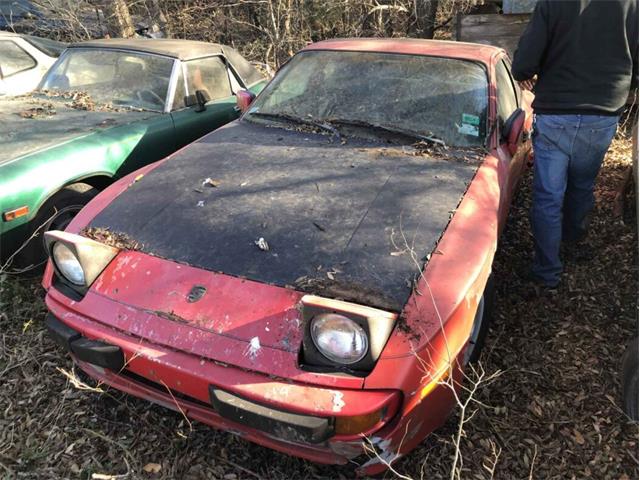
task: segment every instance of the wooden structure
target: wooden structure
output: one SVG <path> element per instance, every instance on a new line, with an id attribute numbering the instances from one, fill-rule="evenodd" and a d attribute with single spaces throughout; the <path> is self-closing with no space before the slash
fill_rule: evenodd
<path id="1" fill-rule="evenodd" d="M 476 43 L 488 44 L 504 48 L 512 58 L 517 45 L 519 38 L 529 22 L 530 14 L 471 14 L 469 15 L 458 15 L 456 29 L 456 40 L 460 41 Z"/>
<path id="2" fill-rule="evenodd" d="M 466 42 L 488 44 L 504 48 L 512 58 L 520 37 L 528 23 L 532 12 L 535 6 L 536 0 L 513 0 L 491 1 L 485 0 L 484 4 L 476 6 L 468 15 L 458 15 L 456 29 L 456 40 Z"/>

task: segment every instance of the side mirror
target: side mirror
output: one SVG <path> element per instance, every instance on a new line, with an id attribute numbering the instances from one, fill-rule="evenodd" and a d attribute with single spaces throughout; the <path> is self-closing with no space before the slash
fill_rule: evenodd
<path id="1" fill-rule="evenodd" d="M 196 90 L 195 94 L 186 96 L 184 100 L 185 106 L 189 107 L 195 105 L 194 111 L 199 113 L 206 110 L 206 104 L 209 100 L 208 94 L 203 90 Z"/>
<path id="2" fill-rule="evenodd" d="M 196 98 L 196 102 L 197 106 L 194 110 L 196 112 L 201 112 L 206 110 L 206 104 L 208 100 L 208 95 L 202 90 L 196 90 L 195 94 Z"/>
<path id="3" fill-rule="evenodd" d="M 526 116 L 524 110 L 518 107 L 511 115 L 504 124 L 501 131 L 501 141 L 506 142 L 507 144 L 507 148 L 511 155 L 515 155 L 522 137 L 522 133 Z"/>
<path id="4" fill-rule="evenodd" d="M 255 94 L 249 91 L 245 90 L 239 90 L 236 94 L 236 100 L 237 108 L 240 112 L 244 113 L 249 107 L 255 98 Z"/>

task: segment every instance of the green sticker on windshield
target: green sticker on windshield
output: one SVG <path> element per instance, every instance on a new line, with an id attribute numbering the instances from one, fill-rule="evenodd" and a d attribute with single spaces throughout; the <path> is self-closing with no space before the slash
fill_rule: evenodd
<path id="1" fill-rule="evenodd" d="M 481 125 L 480 124 L 480 118 L 477 116 L 469 114 L 463 113 L 462 116 L 462 123 L 477 126 Z"/>

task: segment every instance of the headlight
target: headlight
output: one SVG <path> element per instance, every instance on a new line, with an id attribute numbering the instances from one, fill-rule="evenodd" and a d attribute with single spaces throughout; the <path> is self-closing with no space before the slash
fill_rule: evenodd
<path id="1" fill-rule="evenodd" d="M 363 359 L 367 353 L 369 346 L 368 338 L 363 328 L 351 319 L 342 315 L 331 313 L 317 315 L 312 319 L 310 327 L 310 332 L 312 340 L 317 349 L 326 357 L 334 362 L 347 365 L 356 363 Z"/>
<path id="2" fill-rule="evenodd" d="M 49 231 L 44 234 L 47 250 L 50 254 L 57 274 L 66 281 L 79 293 L 84 294 L 89 287 L 118 253 L 119 249 L 79 235 L 58 231 Z"/>
<path id="3" fill-rule="evenodd" d="M 56 242 L 52 248 L 53 259 L 59 271 L 67 280 L 76 285 L 81 286 L 85 286 L 85 276 L 84 271 L 78 259 L 68 246 L 60 242 Z"/>

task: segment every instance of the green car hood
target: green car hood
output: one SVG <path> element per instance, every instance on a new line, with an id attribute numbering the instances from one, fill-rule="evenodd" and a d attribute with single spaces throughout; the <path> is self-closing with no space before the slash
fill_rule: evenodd
<path id="1" fill-rule="evenodd" d="M 0 99 L 0 165 L 27 155 L 54 147 L 94 132 L 160 115 L 155 112 L 118 109 L 101 106 L 96 106 L 69 98 L 26 95 Z"/>

